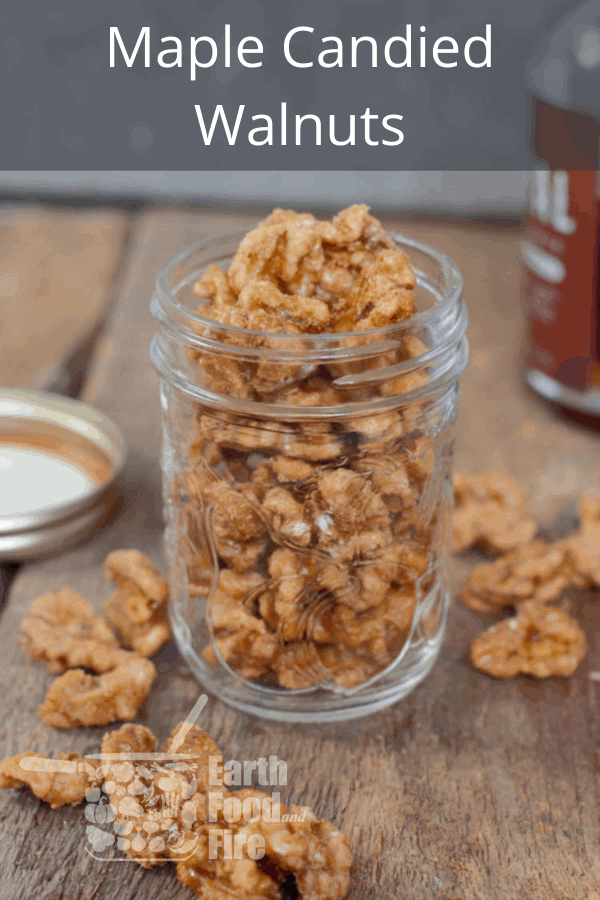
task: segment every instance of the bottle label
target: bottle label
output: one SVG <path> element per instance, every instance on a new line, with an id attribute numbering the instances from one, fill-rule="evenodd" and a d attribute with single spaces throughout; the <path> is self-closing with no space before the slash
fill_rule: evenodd
<path id="1" fill-rule="evenodd" d="M 530 340 L 529 365 L 569 386 L 583 389 L 600 385 L 600 171 L 584 171 L 540 170 L 532 173 L 529 216 L 525 238 L 522 243 L 522 256 L 525 267 L 525 292 L 529 321 Z"/>

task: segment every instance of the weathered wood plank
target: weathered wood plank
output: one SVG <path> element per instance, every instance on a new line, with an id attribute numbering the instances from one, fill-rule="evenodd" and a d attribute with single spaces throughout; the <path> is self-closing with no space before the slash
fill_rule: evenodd
<path id="1" fill-rule="evenodd" d="M 24 207 L 20 209 L 0 210 L 0 386 L 44 388 L 59 380 L 63 363 L 90 335 L 106 311 L 120 261 L 127 229 L 128 215 L 117 210 L 51 210 L 38 207 Z"/>
<path id="2" fill-rule="evenodd" d="M 282 798 L 308 804 L 352 835 L 356 864 L 350 900 L 494 900 L 536 898 L 547 900 L 600 900 L 600 835 L 595 754 L 600 735 L 597 686 L 587 680 L 587 671 L 599 667 L 594 637 L 600 623 L 594 600 L 582 596 L 577 603 L 592 643 L 591 655 L 573 679 L 536 683 L 522 678 L 503 684 L 474 672 L 465 660 L 465 647 L 483 623 L 456 605 L 440 663 L 422 686 L 398 706 L 367 720 L 321 727 L 270 724 L 233 712 L 212 697 L 201 719 L 228 756 L 246 760 L 273 753 L 288 761 L 289 785 Z M 29 749 L 53 753 L 74 748 L 81 752 L 97 747 L 102 728 L 60 733 L 40 723 L 35 711 L 52 677 L 22 658 L 14 637 L 26 606 L 38 592 L 69 584 L 97 603 L 109 592 L 99 569 L 107 551 L 118 546 L 138 546 L 160 559 L 159 409 L 156 379 L 146 358 L 152 326 L 147 307 L 156 270 L 174 251 L 205 234 L 247 227 L 252 217 L 161 211 L 140 217 L 119 299 L 97 354 L 85 396 L 126 428 L 131 454 L 123 479 L 123 507 L 119 521 L 88 544 L 51 561 L 27 567 L 17 579 L 0 625 L 0 648 L 4 661 L 0 676 L 4 708 L 0 733 L 3 755 Z M 522 319 L 518 304 L 516 233 L 502 229 L 404 222 L 403 229 L 443 246 L 465 270 L 474 361 L 465 377 L 457 437 L 458 465 L 476 471 L 492 465 L 508 469 L 530 486 L 537 517 L 548 527 L 568 525 L 574 493 L 597 482 L 597 437 L 557 419 L 521 387 L 519 366 Z M 102 865 L 90 859 L 83 849 L 85 821 L 80 810 L 53 813 L 28 795 L 0 794 L 0 819 L 4 826 L 4 864 L 0 872 L 0 896 L 6 900 L 34 896 L 40 900 L 103 900 L 189 896 L 168 871 L 145 873 L 131 865 Z M 199 689 L 170 647 L 159 656 L 159 679 L 142 717 L 162 737 L 188 711 Z M 455 585 L 470 566 L 468 558 L 455 564 Z"/>

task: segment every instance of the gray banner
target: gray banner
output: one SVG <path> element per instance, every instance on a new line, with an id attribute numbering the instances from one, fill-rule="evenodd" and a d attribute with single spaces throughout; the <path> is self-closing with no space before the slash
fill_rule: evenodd
<path id="1" fill-rule="evenodd" d="M 183 0 L 106 0 L 102 3 L 68 0 L 33 4 L 4 0 L 0 4 L 0 70 L 3 85 L 0 100 L 0 169 L 221 170 L 515 170 L 531 167 L 525 70 L 537 47 L 549 42 L 557 20 L 574 9 L 571 0 L 422 0 L 337 0 L 202 2 Z M 585 47 L 585 78 L 599 80 L 592 35 Z M 111 27 L 114 63 L 111 68 Z"/>

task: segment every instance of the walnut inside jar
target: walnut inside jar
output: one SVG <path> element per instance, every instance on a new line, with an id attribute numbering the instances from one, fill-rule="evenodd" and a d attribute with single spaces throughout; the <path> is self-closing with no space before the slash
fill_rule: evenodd
<path id="1" fill-rule="evenodd" d="M 213 589 L 204 589 L 211 642 L 202 654 L 209 665 L 224 664 L 241 677 L 294 690 L 324 685 L 353 689 L 394 662 L 410 636 L 423 599 L 434 587 L 435 560 L 445 527 L 437 504 L 430 501 L 447 475 L 447 465 L 436 458 L 433 436 L 424 423 L 423 387 L 430 377 L 412 362 L 428 350 L 422 331 L 412 334 L 407 326 L 416 311 L 415 276 L 408 258 L 365 207 L 356 204 L 325 223 L 305 213 L 277 210 L 244 237 L 227 271 L 211 264 L 193 287 L 205 325 L 194 326 L 208 334 L 215 325 L 234 326 L 219 333 L 223 352 L 193 351 L 206 390 L 242 402 L 248 413 L 196 403 L 188 469 L 177 483 L 179 525 L 191 596 L 199 596 L 212 577 Z M 304 336 L 339 334 L 343 353 L 307 364 L 275 357 L 285 335 L 288 349 L 301 356 L 309 344 Z M 383 354 L 367 352 L 380 339 L 371 329 L 403 325 Z M 351 377 L 386 367 L 392 374 L 353 385 Z M 254 415 L 252 403 L 281 409 L 281 415 Z M 237 351 L 241 348 L 273 350 L 264 360 Z M 359 407 L 361 401 L 377 399 L 376 409 Z"/>

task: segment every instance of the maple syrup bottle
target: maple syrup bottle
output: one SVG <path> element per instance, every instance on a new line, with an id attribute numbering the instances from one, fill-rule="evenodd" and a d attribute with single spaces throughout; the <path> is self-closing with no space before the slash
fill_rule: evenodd
<path id="1" fill-rule="evenodd" d="M 600 417 L 600 87 L 600 6 L 596 1 L 584 3 L 562 21 L 530 64 L 528 75 L 531 119 L 530 145 L 537 169 L 532 173 L 527 227 L 521 254 L 525 268 L 524 288 L 529 327 L 529 347 L 525 377 L 530 387 L 545 399 L 586 417 Z"/>

